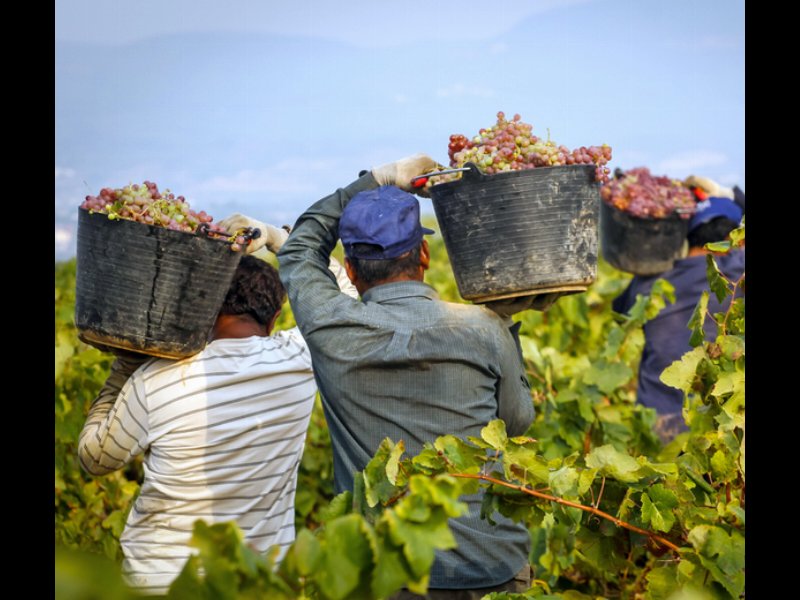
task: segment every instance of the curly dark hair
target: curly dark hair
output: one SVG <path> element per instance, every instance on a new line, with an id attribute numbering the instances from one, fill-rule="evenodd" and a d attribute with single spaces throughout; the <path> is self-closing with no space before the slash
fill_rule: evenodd
<path id="1" fill-rule="evenodd" d="M 355 270 L 359 278 L 369 285 L 376 282 L 403 275 L 413 274 L 419 269 L 421 244 L 399 257 L 392 259 L 361 259 L 350 257 L 348 259 Z M 372 246 L 368 244 L 354 244 L 353 248 L 356 253 L 364 246 Z"/>
<path id="2" fill-rule="evenodd" d="M 231 284 L 219 313 L 223 315 L 249 315 L 262 325 L 268 325 L 274 316 L 280 309 L 286 298 L 286 292 L 279 278 L 278 272 L 271 264 L 250 255 L 242 257 L 233 277 Z"/>

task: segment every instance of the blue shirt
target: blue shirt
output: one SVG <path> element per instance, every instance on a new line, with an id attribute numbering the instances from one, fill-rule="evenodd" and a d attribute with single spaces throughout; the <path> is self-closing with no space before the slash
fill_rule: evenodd
<path id="1" fill-rule="evenodd" d="M 703 291 L 709 289 L 706 273 L 707 264 L 705 254 L 676 260 L 672 269 L 659 275 L 647 276 L 634 276 L 626 290 L 613 301 L 613 310 L 626 314 L 634 304 L 637 294 L 648 295 L 655 280 L 661 278 L 668 280 L 675 287 L 675 302 L 664 307 L 655 318 L 644 324 L 645 344 L 639 368 L 637 399 L 641 404 L 653 408 L 661 415 L 681 414 L 683 403 L 683 391 L 662 384 L 659 378 L 664 369 L 691 349 L 689 342 L 691 333 L 687 325 Z M 744 250 L 734 250 L 728 254 L 715 257 L 719 269 L 725 276 L 734 281 L 744 273 L 745 257 Z M 710 293 L 708 309 L 710 313 L 724 312 L 729 304 L 729 298 L 721 306 L 714 293 Z M 706 338 L 712 341 L 717 331 L 710 317 L 706 318 L 705 326 Z"/>
<path id="2" fill-rule="evenodd" d="M 433 288 L 420 281 L 402 281 L 372 287 L 360 301 L 340 292 L 328 268 L 328 258 L 338 239 L 338 218 L 349 199 L 361 190 L 378 187 L 370 173 L 318 202 L 303 214 L 278 254 L 281 275 L 298 325 L 308 344 L 330 432 L 334 456 L 334 478 L 336 492 L 353 488 L 353 472 L 363 470 L 385 437 L 404 442 L 409 455 L 417 454 L 425 444 L 443 435 L 480 436 L 480 429 L 497 417 L 504 419 L 509 435 L 523 435 L 534 418 L 534 409 L 521 356 L 507 322 L 484 307 L 442 302 Z M 480 518 L 481 494 L 462 499 L 469 504 L 469 514 L 449 522 L 459 548 L 438 554 L 431 572 L 430 588 L 463 589 L 496 585 L 508 581 L 528 562 L 529 536 L 526 527 L 495 514 L 495 527 Z"/>

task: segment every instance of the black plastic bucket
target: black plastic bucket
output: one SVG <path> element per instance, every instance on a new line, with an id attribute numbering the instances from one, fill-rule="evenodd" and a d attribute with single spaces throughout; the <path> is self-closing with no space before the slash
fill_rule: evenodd
<path id="1" fill-rule="evenodd" d="M 431 186 L 430 191 L 434 209 L 450 260 L 460 294 L 464 299 L 479 302 L 552 292 L 573 293 L 585 291 L 595 279 L 597 269 L 598 223 L 600 196 L 594 165 L 574 165 L 531 169 L 484 175 L 473 163 L 466 163 L 469 168 L 460 180 Z"/>
<path id="2" fill-rule="evenodd" d="M 79 209 L 77 259 L 75 322 L 82 340 L 94 346 L 119 348 L 167 358 L 182 358 L 202 351 L 243 253 L 233 251 L 225 241 L 122 219 L 111 221 L 106 215 Z"/>
<path id="3" fill-rule="evenodd" d="M 600 226 L 601 236 L 601 251 L 606 261 L 617 269 L 638 275 L 653 275 L 665 272 L 673 267 L 674 261 L 682 257 L 687 237 L 689 220 L 681 218 L 676 212 L 667 217 L 658 219 L 636 217 L 603 201 L 601 208 Z"/>

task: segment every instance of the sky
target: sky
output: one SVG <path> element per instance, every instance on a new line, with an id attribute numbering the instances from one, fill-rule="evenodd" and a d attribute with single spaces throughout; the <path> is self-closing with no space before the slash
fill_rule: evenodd
<path id="1" fill-rule="evenodd" d="M 185 196 L 195 210 L 205 210 L 219 220 L 237 211 L 275 225 L 290 224 L 313 202 L 355 179 L 360 171 L 422 151 L 446 165 L 448 139 L 453 132 L 471 136 L 494 124 L 497 112 L 519 113 L 535 134 L 571 147 L 607 143 L 614 149 L 610 168 L 647 166 L 655 174 L 683 178 L 694 173 L 745 189 L 744 132 L 744 0 L 505 0 L 499 4 L 469 0 L 383 2 L 355 0 L 339 3 L 319 1 L 222 0 L 55 0 L 55 256 L 58 261 L 74 255 L 78 206 L 86 195 L 147 180 Z M 432 213 L 429 200 L 422 200 L 423 212 Z"/>

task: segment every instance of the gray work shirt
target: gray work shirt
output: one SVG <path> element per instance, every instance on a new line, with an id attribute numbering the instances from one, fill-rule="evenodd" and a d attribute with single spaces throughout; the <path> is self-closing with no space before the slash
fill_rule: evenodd
<path id="1" fill-rule="evenodd" d="M 297 324 L 308 344 L 330 432 L 334 456 L 334 477 L 336 493 L 353 488 L 353 472 L 363 470 L 383 439 L 403 440 L 410 456 L 419 452 L 425 442 L 432 442 L 441 435 L 480 436 L 480 429 L 497 417 L 504 419 L 509 435 L 522 435 L 533 420 L 534 410 L 521 356 L 507 322 L 484 307 L 442 302 L 433 288 L 420 281 L 403 281 L 372 287 L 360 301 L 341 293 L 328 267 L 328 258 L 338 239 L 338 221 L 345 204 L 359 191 L 378 187 L 370 173 L 316 203 L 299 218 L 294 230 L 278 254 L 281 274 Z M 470 513 L 450 522 L 459 548 L 438 554 L 431 572 L 430 587 L 461 589 L 496 585 L 511 579 L 528 561 L 529 535 L 525 527 L 496 515 L 494 527 L 480 518 L 481 495 L 466 497 Z"/>

